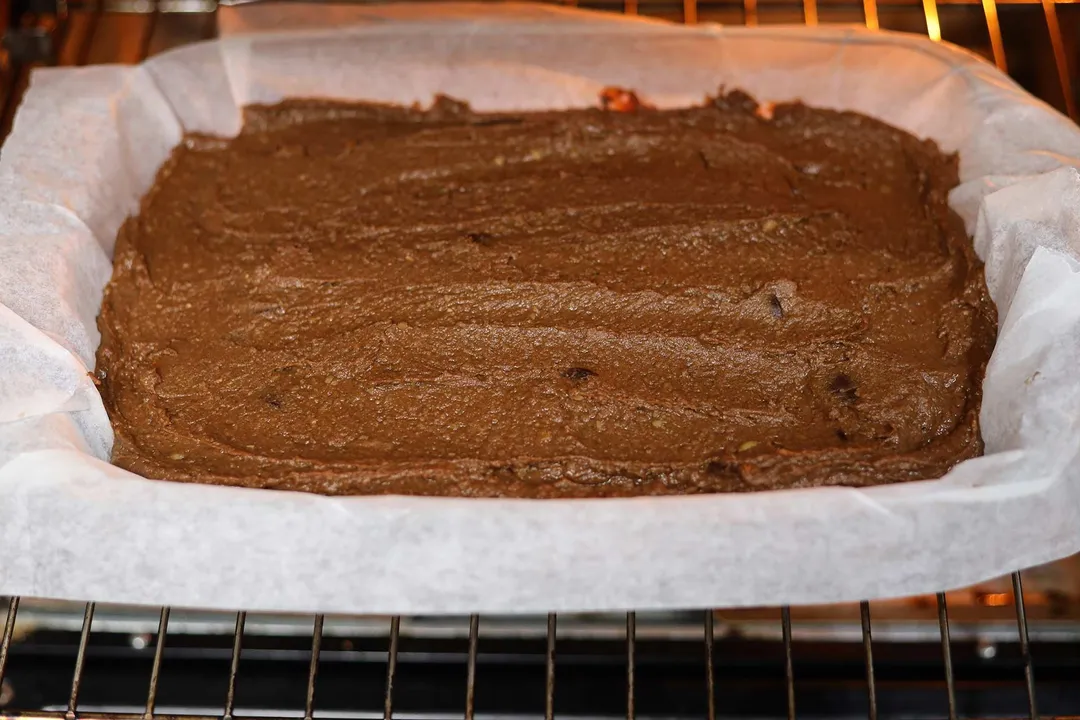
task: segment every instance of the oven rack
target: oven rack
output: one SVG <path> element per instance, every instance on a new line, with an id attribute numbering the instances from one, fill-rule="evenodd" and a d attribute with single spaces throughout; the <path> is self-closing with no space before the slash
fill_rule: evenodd
<path id="1" fill-rule="evenodd" d="M 810 24 L 842 23 L 925 34 L 934 41 L 948 40 L 981 54 L 1028 89 L 1075 120 L 1080 120 L 1078 89 L 1072 80 L 1080 71 L 1080 3 L 1075 0 L 554 0 L 557 4 L 662 18 L 685 23 L 709 22 L 754 25 L 782 22 Z M 32 68 L 43 65 L 75 66 L 98 62 L 137 62 L 164 49 L 216 36 L 216 12 L 220 5 L 244 4 L 243 0 L 0 0 L 0 141 L 7 133 Z"/>
<path id="2" fill-rule="evenodd" d="M 746 682 L 774 693 L 767 705 L 775 712 L 768 717 L 796 718 L 800 695 L 813 711 L 809 715 L 819 715 L 821 704 L 814 696 L 823 693 L 824 683 L 838 684 L 847 690 L 840 705 L 854 706 L 854 713 L 875 720 L 892 712 L 880 713 L 878 672 L 887 669 L 885 687 L 897 685 L 897 681 L 915 681 L 910 689 L 902 682 L 890 690 L 894 693 L 934 691 L 920 705 L 931 708 L 926 716 L 952 719 L 967 716 L 963 708 L 991 709 L 997 717 L 1004 708 L 1016 709 L 1016 692 L 1010 702 L 984 699 L 973 703 L 971 693 L 982 685 L 1011 683 L 1014 688 L 1022 683 L 1023 708 L 1019 712 L 1030 719 L 1039 718 L 1032 652 L 1021 575 L 1012 573 L 1010 598 L 1001 598 L 1012 606 L 1015 642 L 1001 644 L 1004 662 L 993 674 L 971 671 L 964 660 L 954 661 L 954 651 L 959 644 L 950 629 L 950 617 L 946 595 L 938 594 L 931 602 L 935 603 L 937 631 L 936 642 L 924 643 L 922 650 L 929 651 L 936 645 L 936 658 L 929 659 L 928 651 L 919 655 L 897 643 L 874 641 L 870 603 L 864 602 L 858 605 L 860 641 L 836 644 L 793 642 L 793 629 L 798 633 L 799 621 L 793 623 L 791 609 L 787 607 L 774 611 L 758 611 L 757 617 L 769 617 L 779 637 L 778 642 L 737 642 L 723 629 L 717 634 L 717 615 L 714 611 L 684 612 L 684 617 L 696 620 L 696 632 L 686 632 L 678 643 L 664 638 L 665 632 L 638 632 L 638 613 L 630 612 L 620 617 L 621 632 L 611 633 L 615 628 L 608 626 L 607 640 L 593 640 L 591 644 L 606 647 L 608 652 L 602 665 L 596 665 L 596 657 L 581 653 L 582 640 L 566 633 L 557 636 L 558 616 L 550 613 L 531 632 L 533 642 L 525 652 L 512 644 L 522 645 L 530 631 L 499 632 L 498 622 L 487 618 L 484 623 L 493 622 L 493 632 L 481 634 L 481 618 L 475 614 L 468 618 L 467 638 L 432 638 L 418 650 L 415 630 L 402 632 L 402 617 L 366 618 L 369 627 L 382 626 L 383 632 L 361 636 L 354 627 L 343 640 L 340 631 L 325 629 L 328 618 L 323 615 L 314 615 L 307 638 L 294 636 L 290 642 L 267 645 L 267 637 L 249 630 L 249 614 L 241 611 L 229 617 L 231 631 L 217 636 L 215 641 L 207 634 L 190 635 L 191 627 L 185 628 L 182 610 L 176 631 L 170 636 L 170 621 L 175 612 L 169 607 L 160 608 L 156 615 L 156 626 L 151 632 L 129 636 L 130 647 L 152 656 L 148 685 L 144 674 L 133 672 L 130 680 L 146 690 L 142 693 L 128 693 L 127 708 L 103 708 L 79 703 L 84 696 L 88 649 L 101 644 L 100 638 L 116 628 L 100 628 L 92 633 L 95 614 L 100 614 L 96 603 L 90 602 L 82 606 L 82 617 L 74 660 L 67 656 L 39 665 L 38 673 L 48 668 L 55 677 L 64 666 L 71 672 L 65 703 L 39 708 L 19 708 L 20 683 L 6 684 L 4 678 L 12 675 L 12 658 L 20 661 L 16 628 L 21 602 L 17 597 L 9 600 L 0 648 L 0 683 L 9 697 L 0 697 L 0 720 L 157 720 L 252 720 L 256 717 L 266 720 L 285 720 L 339 717 L 360 719 L 381 716 L 386 720 L 395 716 L 400 657 L 413 664 L 425 653 L 442 664 L 441 694 L 452 698 L 420 705 L 442 711 L 418 714 L 427 717 L 462 717 L 466 720 L 492 716 L 491 712 L 478 714 L 476 709 L 478 657 L 485 657 L 484 669 L 489 676 L 501 666 L 519 666 L 518 670 L 507 673 L 502 683 L 523 685 L 523 678 L 530 678 L 532 692 L 525 693 L 536 706 L 522 708 L 518 714 L 550 720 L 555 716 L 559 682 L 571 685 L 571 694 L 581 695 L 583 683 L 612 691 L 601 705 L 604 717 L 625 716 L 627 720 L 656 715 L 656 700 L 652 701 L 647 711 L 639 714 L 637 704 L 641 680 L 676 669 L 677 674 L 665 682 L 675 682 L 679 689 L 696 697 L 696 709 L 709 720 L 730 716 L 725 707 L 738 692 L 730 683 Z M 291 673 L 305 676 L 302 713 L 237 711 L 237 684 L 242 656 L 247 668 L 252 661 L 265 660 L 270 646 L 276 654 L 287 654 Z M 200 680 L 209 685 L 212 679 L 217 689 L 225 691 L 215 699 L 188 700 L 191 705 L 201 704 L 199 710 L 167 709 L 162 711 L 158 709 L 159 689 L 164 676 L 163 661 L 167 647 L 184 656 L 190 656 L 191 648 L 212 645 L 218 650 L 216 665 L 205 659 L 192 661 L 199 671 L 181 670 L 186 686 Z M 343 702 L 337 699 L 326 710 L 316 703 L 320 667 L 332 667 L 337 677 L 333 684 L 341 685 L 341 674 L 360 676 L 362 670 L 366 677 L 364 703 L 353 697 Z M 1078 653 L 1073 641 L 1062 659 L 1059 643 L 1044 643 L 1049 655 L 1058 656 L 1051 664 L 1053 679 L 1066 687 L 1075 687 Z M 965 646 L 961 654 L 965 657 L 976 654 L 986 660 L 998 653 L 997 646 Z M 374 704 L 371 689 L 374 683 L 381 684 L 381 702 Z M 657 647 L 680 645 L 680 653 L 666 652 L 657 657 Z M 822 657 L 836 666 L 830 670 L 816 667 Z M 223 671 L 216 677 L 207 679 L 211 665 Z M 615 696 L 614 687 L 616 682 L 621 686 L 621 702 Z M 1054 697 L 1051 704 L 1056 710 L 1062 705 L 1061 698 Z M 396 716 L 416 717 L 418 712 L 411 710 Z M 582 716 L 580 712 L 559 712 L 560 716 Z M 620 651 L 619 657 L 609 654 L 613 646 Z M 796 666 L 806 669 L 803 677 L 796 673 Z M 482 639 L 486 647 L 484 655 L 479 654 Z M 401 653 L 403 639 L 411 644 Z M 542 695 L 537 691 L 541 677 L 543 681 Z M 746 657 L 733 660 L 736 651 Z M 670 712 L 669 717 L 685 716 L 677 712 Z M 597 702 L 585 705 L 595 711 Z M 1074 701 L 1078 695 L 1072 693 L 1067 700 Z M 569 616 L 569 623 L 575 623 L 575 616 Z M 875 663 L 875 651 L 879 653 L 879 662 Z M 348 655 L 353 662 L 341 662 Z M 1055 691 L 1055 684 L 1043 687 Z M 103 680 L 99 669 L 96 680 Z M 138 705 L 131 698 L 139 695 Z M 418 683 L 412 682 L 414 695 Z M 373 674 L 381 674 L 381 683 Z M 725 691 L 717 693 L 721 684 Z M 339 619 L 330 617 L 330 624 Z M 557 666 L 566 668 L 557 673 Z M 408 705 L 416 707 L 415 699 Z M 567 647 L 573 648 L 563 656 Z"/>

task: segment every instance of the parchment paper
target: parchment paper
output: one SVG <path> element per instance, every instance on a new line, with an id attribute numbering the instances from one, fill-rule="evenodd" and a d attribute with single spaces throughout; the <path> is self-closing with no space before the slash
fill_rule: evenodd
<path id="1" fill-rule="evenodd" d="M 548 8 L 521 6 L 442 6 L 333 9 L 299 22 L 295 7 L 273 5 L 224 12 L 225 39 L 168 52 L 140 66 L 37 71 L 0 160 L 0 593 L 216 608 L 341 612 L 449 613 L 638 609 L 841 601 L 948 589 L 1080 551 L 1080 130 L 985 63 L 955 48 L 909 37 L 847 29 L 689 27 Z M 242 105 L 300 95 L 427 103 L 437 91 L 465 99 L 481 110 L 591 106 L 605 85 L 630 86 L 661 107 L 695 103 L 721 85 L 744 88 L 764 100 L 793 99 L 875 115 L 960 153 L 962 184 L 951 197 L 975 238 L 1001 318 L 1001 336 L 988 371 L 982 417 L 987 456 L 965 462 L 941 480 L 861 490 L 840 488 L 683 498 L 553 501 L 325 497 L 147 481 L 107 464 L 112 432 L 88 372 L 99 337 L 94 325 L 115 234 L 184 130 L 234 134 Z"/>

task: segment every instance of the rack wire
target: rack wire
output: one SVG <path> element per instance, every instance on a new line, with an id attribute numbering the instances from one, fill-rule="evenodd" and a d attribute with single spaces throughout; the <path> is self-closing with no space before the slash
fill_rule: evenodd
<path id="1" fill-rule="evenodd" d="M 980 9 L 986 33 L 965 44 L 982 53 L 1006 73 L 1011 69 L 1024 84 L 1076 120 L 1077 98 L 1072 79 L 1077 72 L 1078 5 L 1058 0 L 918 0 L 921 5 L 903 0 L 805 0 L 770 2 L 763 0 L 581 0 L 582 7 L 665 17 L 689 23 L 712 21 L 753 25 L 776 21 L 801 21 L 811 26 L 832 20 L 863 23 L 867 28 L 916 29 L 937 42 L 955 33 L 945 16 L 956 10 Z M 0 56 L 0 140 L 6 135 L 32 69 L 44 65 L 81 65 L 101 61 L 137 62 L 166 48 L 215 35 L 217 5 L 211 0 L 72 0 L 0 0 L 0 26 L 4 41 Z M 0 720 L 204 720 L 209 717 L 236 720 L 236 687 L 248 618 L 246 611 L 235 614 L 226 688 L 219 714 L 160 714 L 157 709 L 163 659 L 169 633 L 171 608 L 160 608 L 149 683 L 142 711 L 120 712 L 87 711 L 79 707 L 80 693 L 96 608 L 94 601 L 84 605 L 67 704 L 63 709 L 15 709 L 10 702 L 10 688 L 4 683 L 14 642 L 21 598 L 10 598 L 0 649 Z M 1029 719 L 1038 717 L 1035 677 L 1021 575 L 1012 573 L 1012 592 Z M 935 596 L 945 698 L 939 713 L 952 720 L 959 714 L 947 599 L 944 593 Z M 701 626 L 704 706 L 708 720 L 718 716 L 715 613 L 705 610 Z M 796 674 L 791 609 L 783 606 L 776 614 L 783 650 L 783 683 L 787 718 L 796 718 L 800 681 Z M 873 626 L 869 602 L 859 604 L 867 718 L 877 720 L 879 709 L 875 672 Z M 546 617 L 543 706 L 535 709 L 547 720 L 555 718 L 558 617 L 553 613 Z M 402 617 L 388 618 L 384 693 L 381 705 L 384 720 L 394 717 Z M 637 614 L 629 611 L 625 617 L 625 714 L 628 720 L 637 717 Z M 464 718 L 474 720 L 481 617 L 470 616 L 463 680 Z M 312 628 L 303 719 L 312 720 L 317 711 L 317 690 L 325 617 L 316 614 Z M 1023 18 L 1034 34 L 1043 33 L 1044 42 L 1015 41 L 1011 51 L 1001 14 Z M 1032 49 L 1049 51 L 1049 60 L 1033 58 Z M 1032 10 L 1041 15 L 1042 29 L 1031 23 Z M 1040 62 L 1052 66 L 1040 72 Z"/>
<path id="2" fill-rule="evenodd" d="M 87 656 L 97 607 L 95 602 L 85 603 L 66 707 L 46 710 L 0 708 L 2 720 L 147 720 L 158 717 L 162 720 L 244 720 L 236 712 L 235 698 L 240 661 L 244 649 L 247 612 L 236 612 L 230 648 L 227 683 L 220 711 L 210 714 L 158 713 L 156 709 L 164 653 L 167 644 L 171 607 L 160 608 L 156 632 L 150 644 L 153 648 L 152 665 L 143 708 L 126 712 L 85 711 L 79 707 Z M 1028 718 L 1039 718 L 1032 655 L 1030 648 L 1021 575 L 1015 572 L 1011 578 Z M 946 595 L 936 595 L 941 657 L 941 678 L 946 691 L 938 716 L 953 719 L 959 716 Z M 717 644 L 714 632 L 715 612 L 706 610 L 700 617 L 701 667 L 704 676 L 700 685 L 708 720 L 718 718 L 716 690 L 717 668 L 714 662 Z M 477 614 L 468 619 L 468 640 L 462 677 L 463 717 L 468 720 L 476 718 L 477 661 L 483 626 Z M 788 719 L 797 717 L 800 682 L 794 671 L 791 609 L 783 606 L 773 618 L 780 625 L 783 649 L 783 681 Z M 866 717 L 876 720 L 879 714 L 870 605 L 866 601 L 859 605 L 861 623 Z M 384 720 L 395 717 L 395 681 L 398 675 L 401 616 L 387 618 L 385 654 L 385 681 L 381 707 Z M 625 717 L 630 720 L 637 718 L 638 659 L 637 613 L 625 613 Z M 315 615 L 311 627 L 303 718 L 309 720 L 316 716 L 320 657 L 323 648 L 325 615 Z M 546 619 L 546 652 L 544 656 L 544 702 L 534 710 L 537 717 L 542 711 L 546 720 L 555 717 L 557 657 L 557 615 L 549 614 Z M 21 599 L 11 598 L 0 645 L 0 683 L 6 675 Z M 296 716 L 259 714 L 265 720 L 295 720 Z"/>
<path id="3" fill-rule="evenodd" d="M 705 21 L 753 26 L 778 22 L 816 24 L 835 22 L 922 33 L 934 41 L 949 40 L 981 54 L 1058 109 L 1078 121 L 1078 98 L 1073 79 L 1080 70 L 1080 4 L 1072 0 L 562 0 L 559 4 L 658 17 L 692 24 Z M 134 62 L 173 46 L 215 36 L 217 0 L 0 0 L 0 29 L 3 33 L 3 46 L 0 50 L 0 140 L 8 129 L 32 68 L 47 64 L 75 66 L 96 62 Z"/>

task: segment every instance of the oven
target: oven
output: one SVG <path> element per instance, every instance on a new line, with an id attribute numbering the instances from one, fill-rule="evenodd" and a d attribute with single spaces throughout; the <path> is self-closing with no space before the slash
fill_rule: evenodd
<path id="1" fill-rule="evenodd" d="M 964 589 L 930 596 L 832 606 L 585 615 L 428 617 L 297 616 L 73 603 L 9 597 L 0 607 L 4 620 L 0 660 L 0 720 L 106 720 L 234 718 L 554 718 L 671 718 L 1022 717 L 1080 715 L 1080 560 L 1072 558 Z M 1054 0 L 639 0 L 591 0 L 580 7 L 695 23 L 764 25 L 773 23 L 848 24 L 917 33 L 963 46 L 991 61 L 1043 100 L 1077 121 L 1080 5 Z M 7 132 L 33 67 L 133 61 L 216 34 L 215 0 L 0 0 L 0 139 Z"/>

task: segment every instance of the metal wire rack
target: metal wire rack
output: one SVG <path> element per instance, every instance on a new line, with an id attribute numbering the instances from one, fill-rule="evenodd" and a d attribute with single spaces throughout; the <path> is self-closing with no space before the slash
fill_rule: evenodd
<path id="1" fill-rule="evenodd" d="M 1072 0 L 562 0 L 562 4 L 664 18 L 687 23 L 708 22 L 754 25 L 782 22 L 807 24 L 842 23 L 925 34 L 933 40 L 954 42 L 986 57 L 1034 93 L 1077 121 L 1079 99 L 1073 81 L 1080 69 L 1080 4 Z M 6 133 L 32 68 L 41 64 L 76 65 L 99 62 L 135 62 L 165 49 L 215 35 L 218 0 L 0 0 L 0 25 L 3 41 L 0 51 L 0 139 Z M 220 0 L 225 4 L 245 0 Z"/>
<path id="2" fill-rule="evenodd" d="M 869 27 L 922 32 L 934 40 L 950 40 L 982 54 L 1048 102 L 1077 120 L 1078 99 L 1072 80 L 1078 71 L 1080 5 L 1056 0 L 920 0 L 825 0 L 580 0 L 583 7 L 650 15 L 691 23 L 707 21 L 753 25 L 775 22 L 855 22 Z M 0 0 L 0 141 L 7 133 L 32 68 L 42 65 L 80 65 L 105 61 L 135 62 L 162 50 L 216 34 L 215 0 Z M 82 705 L 85 671 L 97 604 L 84 604 L 66 703 L 18 707 L 19 696 L 5 680 L 18 653 L 19 598 L 10 598 L 0 648 L 0 720 L 190 720 L 238 718 L 237 681 L 242 653 L 248 663 L 268 653 L 266 645 L 244 648 L 252 642 L 247 612 L 236 612 L 229 634 L 188 637 L 186 647 L 214 643 L 221 674 L 209 680 L 205 670 L 183 670 L 186 698 L 205 684 L 226 680 L 219 710 L 158 712 L 159 689 L 172 609 L 161 607 L 153 634 L 134 635 L 137 651 L 153 651 L 149 680 L 139 705 L 108 711 Z M 806 660 L 837 658 L 836 647 L 805 650 L 794 640 L 791 608 L 758 615 L 778 630 L 774 655 L 754 649 L 753 671 L 734 664 L 733 653 L 748 648 L 716 634 L 716 612 L 703 611 L 687 641 L 696 647 L 679 660 L 680 678 L 695 678 L 688 684 L 669 675 L 671 690 L 692 694 L 701 701 L 692 714 L 714 720 L 726 712 L 718 698 L 718 686 L 732 679 L 748 682 L 756 697 L 769 693 L 778 717 L 794 718 L 801 703 L 821 692 L 822 674 L 809 666 L 804 680 L 796 670 Z M 523 693 L 538 702 L 519 712 L 551 720 L 556 713 L 557 686 L 565 692 L 578 673 L 583 679 L 572 692 L 589 694 L 596 669 L 557 638 L 558 617 L 548 614 L 535 647 L 523 655 L 543 666 L 543 695 Z M 950 719 L 969 714 L 957 699 L 978 683 L 970 672 L 958 681 L 947 596 L 936 595 L 937 661 L 929 670 L 908 662 L 892 674 L 943 687 L 929 714 Z M 627 612 L 622 637 L 605 641 L 608 650 L 617 643 L 621 657 L 603 663 L 609 688 L 614 667 L 624 691 L 618 712 L 610 705 L 585 704 L 585 714 L 634 717 L 643 714 L 678 716 L 679 709 L 639 705 L 641 646 L 637 613 Z M 381 668 L 381 700 L 376 710 L 343 706 L 348 717 L 394 717 L 403 634 L 401 616 L 382 620 L 383 630 L 361 645 L 368 687 L 372 686 L 371 668 Z M 892 646 L 874 642 L 870 603 L 858 605 L 858 658 L 840 652 L 849 669 L 856 660 L 862 676 L 836 675 L 848 691 L 860 687 L 862 714 L 876 720 L 881 704 L 875 675 Z M 290 643 L 286 651 L 293 666 L 303 657 L 307 669 L 302 718 L 311 720 L 316 712 L 317 680 L 330 655 L 361 652 L 354 641 L 337 639 L 329 652 L 324 647 L 325 616 L 316 615 L 306 649 Z M 481 618 L 469 617 L 465 654 L 443 648 L 407 651 L 415 657 L 435 655 L 465 672 L 447 682 L 460 688 L 465 720 L 476 717 Z M 1015 615 L 1015 652 L 1006 668 L 1022 672 L 1027 717 L 1038 717 L 1035 679 L 1021 574 L 1012 574 L 1010 601 Z M 512 665 L 524 656 L 518 651 L 492 655 L 494 665 Z M 649 673 L 673 662 L 673 656 L 650 652 Z M 1008 705 L 991 700 L 975 709 L 997 715 Z M 47 651 L 36 667 L 61 672 Z M 1076 670 L 1080 647 L 1059 667 Z M 419 685 L 412 692 L 438 693 L 435 685 Z M 258 717 L 283 718 L 298 716 L 262 711 Z M 430 707 L 447 709 L 455 703 L 440 701 Z M 556 685 L 556 657 L 563 670 Z M 769 682 L 754 691 L 763 676 Z"/>
<path id="3" fill-rule="evenodd" d="M 522 708 L 520 712 L 536 718 L 542 711 L 546 720 L 554 717 L 563 683 L 570 694 L 581 693 L 581 682 L 610 693 L 597 712 L 595 704 L 585 707 L 604 717 L 625 715 L 626 719 L 657 714 L 657 698 L 649 698 L 644 712 L 639 712 L 639 692 L 666 666 L 678 673 L 661 682 L 677 681 L 670 692 L 691 695 L 694 702 L 677 702 L 678 707 L 665 707 L 664 715 L 674 717 L 703 715 L 710 720 L 720 717 L 729 717 L 733 698 L 730 681 L 757 683 L 757 691 L 771 693 L 767 704 L 773 713 L 766 716 L 795 718 L 801 701 L 809 701 L 805 715 L 819 715 L 821 706 L 813 697 L 822 692 L 823 678 L 846 687 L 845 703 L 872 720 L 879 717 L 880 704 L 876 674 L 880 667 L 875 661 L 875 649 L 885 655 L 890 685 L 897 685 L 896 680 L 919 681 L 914 685 L 902 682 L 890 690 L 894 694 L 919 685 L 944 689 L 921 707 L 931 706 L 929 716 L 955 718 L 965 715 L 964 708 L 979 707 L 967 696 L 980 685 L 971 681 L 971 671 L 961 668 L 962 680 L 958 683 L 953 654 L 957 642 L 951 637 L 949 612 L 946 596 L 940 593 L 936 598 L 937 638 L 934 644 L 938 646 L 937 662 L 926 664 L 921 669 L 910 659 L 897 665 L 895 644 L 873 640 L 870 603 L 862 602 L 858 607 L 861 642 L 847 643 L 846 653 L 821 645 L 814 646 L 794 641 L 791 609 L 786 607 L 776 611 L 759 611 L 759 617 L 779 630 L 774 652 L 762 652 L 763 645 L 732 643 L 731 637 L 716 635 L 717 614 L 711 610 L 697 613 L 696 629 L 684 624 L 680 654 L 657 654 L 658 638 L 662 638 L 659 646 L 672 644 L 670 633 L 657 634 L 655 625 L 651 631 L 639 633 L 638 615 L 633 612 L 625 613 L 625 631 L 616 634 L 609 625 L 605 642 L 606 662 L 599 673 L 597 667 L 589 668 L 588 656 L 583 656 L 573 633 L 557 636 L 558 617 L 551 613 L 542 622 L 534 642 L 527 651 L 510 652 L 506 649 L 507 632 L 499 632 L 497 621 L 483 642 L 489 647 L 482 656 L 479 651 L 481 640 L 481 619 L 478 615 L 469 616 L 467 634 L 459 640 L 448 638 L 441 649 L 425 651 L 440 658 L 450 668 L 440 690 L 432 684 L 417 683 L 414 677 L 407 687 L 414 696 L 405 715 L 412 717 L 421 714 L 437 717 L 454 716 L 472 720 L 477 716 L 478 658 L 485 657 L 485 671 L 490 679 L 492 666 L 520 662 L 524 656 L 531 660 L 516 674 L 507 674 L 500 680 L 489 681 L 507 683 L 513 692 L 523 692 L 534 706 Z M 145 689 L 136 707 L 131 699 L 132 693 L 127 693 L 127 708 L 103 710 L 98 705 L 82 706 L 92 627 L 99 612 L 97 604 L 90 602 L 83 606 L 82 619 L 73 661 L 68 655 L 60 663 L 54 658 L 51 664 L 39 664 L 36 673 L 48 670 L 56 677 L 65 664 L 73 674 L 63 701 L 56 703 L 59 690 L 52 693 L 53 704 L 41 709 L 16 710 L 17 702 L 0 707 L 0 718 L 7 720 L 71 720 L 76 717 L 91 720 L 146 720 L 157 717 L 166 720 L 197 720 L 254 717 L 255 713 L 238 711 L 237 695 L 238 679 L 242 654 L 246 663 L 268 658 L 265 637 L 251 631 L 248 613 L 240 612 L 231 617 L 229 632 L 218 636 L 218 655 L 216 663 L 204 657 L 195 666 L 203 665 L 201 674 L 182 669 L 176 671 L 188 688 L 181 693 L 188 706 L 202 705 L 197 711 L 172 710 L 158 711 L 159 687 L 165 674 L 162 669 L 173 612 L 171 608 L 161 608 L 156 617 L 156 631 L 131 636 L 132 644 L 144 654 L 152 654 L 148 685 L 144 674 L 138 683 L 139 672 L 130 674 L 128 686 L 136 684 Z M 310 634 L 309 639 L 294 637 L 291 644 L 290 669 L 298 677 L 306 666 L 302 719 L 311 720 L 316 713 L 316 691 L 319 686 L 320 668 L 333 668 L 334 657 L 341 661 L 343 648 L 352 651 L 354 663 L 346 663 L 344 672 L 355 675 L 354 682 L 348 685 L 350 698 L 345 701 L 331 701 L 328 709 L 319 711 L 320 718 L 329 715 L 362 718 L 382 716 L 388 720 L 395 715 L 399 674 L 399 657 L 414 664 L 420 654 L 415 647 L 415 638 L 405 653 L 400 652 L 403 638 L 401 617 L 370 619 L 371 624 L 382 624 L 382 631 L 365 642 L 357 655 L 356 640 L 342 640 L 339 632 L 323 633 L 327 618 L 317 614 L 312 624 L 304 626 Z M 1035 680 L 1021 577 L 1018 572 L 1011 576 L 1017 652 L 1005 668 L 1007 673 L 1015 673 L 1014 686 L 1022 678 L 1027 718 L 1038 718 Z M 0 652 L 0 681 L 7 672 L 10 660 L 15 654 L 16 621 L 19 615 L 20 598 L 12 598 L 9 603 Z M 443 709 L 442 713 L 417 713 L 415 694 L 419 692 L 442 693 L 452 696 L 449 702 L 435 702 L 434 707 Z M 207 643 L 207 634 L 192 640 L 189 626 L 170 636 L 179 643 L 174 650 L 179 653 Z M 190 698 L 194 683 L 210 684 L 207 669 L 213 670 L 214 692 L 221 692 L 217 697 L 198 701 Z M 758 670 L 747 673 L 747 668 L 731 664 L 731 654 L 736 651 L 749 655 L 757 654 Z M 823 662 L 839 662 L 850 670 L 857 665 L 862 671 L 830 676 L 814 666 Z M 278 710 L 258 713 L 258 717 L 284 720 L 299 716 Z M 990 708 L 996 715 L 1015 704 L 1002 701 L 999 706 L 995 700 L 982 701 L 981 706 Z M 581 703 L 564 703 L 560 716 L 581 716 Z M 379 703 L 373 696 L 373 671 L 382 673 Z M 110 632 L 107 617 L 94 634 L 97 638 Z M 527 692 L 513 687 L 524 685 L 523 676 L 529 676 L 532 690 Z M 616 710 L 617 686 L 622 685 L 622 705 Z M 612 647 L 622 647 L 621 657 L 610 655 Z M 796 672 L 796 667 L 806 667 L 804 678 Z M 360 682 L 361 671 L 368 674 L 367 681 Z M 886 707 L 883 717 L 897 710 Z M 558 675 L 562 684 L 557 683 L 557 665 L 563 668 Z M 581 622 L 579 618 L 570 616 L 569 623 Z M 542 694 L 537 691 L 541 677 L 543 681 Z M 510 708 L 521 708 L 521 703 L 511 703 Z M 99 668 L 96 680 L 104 680 Z M 860 700 L 851 700 L 856 693 L 862 696 Z M 521 643 L 521 638 L 511 638 L 511 642 Z M 339 665 L 335 671 L 340 677 L 342 669 Z M 409 637 L 416 636 L 414 631 L 405 633 Z M 175 703 L 177 694 L 174 690 L 171 694 Z M 16 681 L 15 688 L 21 688 L 23 684 Z M 448 711 L 452 708 L 458 711 L 452 715 Z M 422 702 L 419 707 L 430 707 Z M 1072 666 L 1067 673 L 1076 671 Z M 718 693 L 721 684 L 725 689 Z"/>

